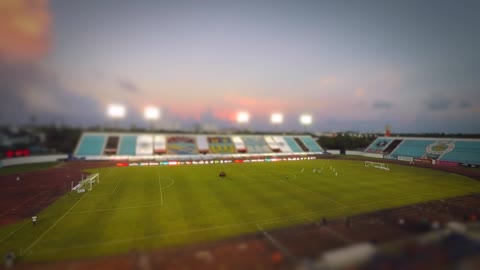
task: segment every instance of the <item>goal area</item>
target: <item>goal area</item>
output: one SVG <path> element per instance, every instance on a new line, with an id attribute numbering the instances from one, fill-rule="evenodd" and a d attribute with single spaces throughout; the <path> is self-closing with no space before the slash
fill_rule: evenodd
<path id="1" fill-rule="evenodd" d="M 383 170 L 387 170 L 388 172 L 389 168 L 388 165 L 386 163 L 376 162 L 369 161 L 365 161 L 365 165 L 363 166 L 367 167 L 371 167 Z"/>
<path id="2" fill-rule="evenodd" d="M 94 174 L 87 175 L 84 179 L 82 175 L 82 180 L 76 185 L 74 187 L 74 183 L 72 181 L 71 187 L 71 191 L 75 191 L 78 193 L 82 193 L 86 191 L 87 190 L 92 190 L 94 184 L 96 184 L 100 183 L 100 174 L 98 173 Z"/>

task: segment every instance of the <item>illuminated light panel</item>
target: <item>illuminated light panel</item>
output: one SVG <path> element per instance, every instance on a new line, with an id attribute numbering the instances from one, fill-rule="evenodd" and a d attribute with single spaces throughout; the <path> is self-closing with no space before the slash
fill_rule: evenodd
<path id="1" fill-rule="evenodd" d="M 248 123 L 250 117 L 248 112 L 238 112 L 236 118 L 238 123 Z"/>
<path id="2" fill-rule="evenodd" d="M 114 118 L 122 118 L 125 116 L 126 112 L 126 110 L 124 106 L 123 105 L 115 104 L 110 104 L 107 111 L 108 116 Z"/>
<path id="3" fill-rule="evenodd" d="M 159 119 L 160 117 L 160 112 L 158 108 L 151 106 L 147 107 L 146 107 L 144 111 L 144 117 L 147 119 L 152 120 Z"/>
<path id="4" fill-rule="evenodd" d="M 301 124 L 305 125 L 309 125 L 312 124 L 312 116 L 307 114 L 305 114 L 300 116 L 300 120 Z"/>
<path id="5" fill-rule="evenodd" d="M 283 121 L 283 114 L 279 113 L 273 113 L 271 116 L 271 123 L 276 124 L 281 124 Z"/>

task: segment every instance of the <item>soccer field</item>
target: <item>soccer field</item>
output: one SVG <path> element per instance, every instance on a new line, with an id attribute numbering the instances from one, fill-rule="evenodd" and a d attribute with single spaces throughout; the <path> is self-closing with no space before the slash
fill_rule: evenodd
<path id="1" fill-rule="evenodd" d="M 65 195 L 38 215 L 38 224 L 34 227 L 29 220 L 0 228 L 0 255 L 12 250 L 24 260 L 51 260 L 122 253 L 135 249 L 146 249 L 215 240 L 247 233 L 254 233 L 260 230 L 287 226 L 314 221 L 323 217 L 332 218 L 361 213 L 419 202 L 480 192 L 480 182 L 469 178 L 444 172 L 398 165 L 389 165 L 389 171 L 364 166 L 364 161 L 328 160 L 291 161 L 290 162 L 161 166 L 107 168 L 89 170 L 93 173 L 100 173 L 100 183 L 95 185 L 92 190 L 85 193 L 73 193 Z M 218 178 L 219 171 L 226 172 L 227 178 Z"/>

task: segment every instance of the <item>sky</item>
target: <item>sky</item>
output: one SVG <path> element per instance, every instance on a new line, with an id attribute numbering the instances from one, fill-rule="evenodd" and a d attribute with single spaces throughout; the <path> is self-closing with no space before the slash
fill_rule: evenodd
<path id="1" fill-rule="evenodd" d="M 0 125 L 18 125 L 28 123 L 62 123 L 80 126 L 109 125 L 190 129 L 200 124 L 210 128 L 247 128 L 259 131 L 334 131 L 351 130 L 363 132 L 383 130 L 386 124 L 391 125 L 393 132 L 431 132 L 480 133 L 480 1 L 397 0 L 266 1 L 233 1 L 85 0 L 79 1 L 1 0 L 0 8 Z M 124 120 L 111 120 L 106 116 L 107 106 L 112 103 L 125 104 L 127 113 Z M 161 107 L 161 119 L 152 124 L 142 117 L 145 106 Z M 239 110 L 250 113 L 250 123 L 237 124 L 235 118 Z M 275 112 L 284 113 L 284 123 L 275 126 L 270 123 L 270 115 Z M 312 114 L 313 122 L 308 128 L 299 123 L 300 114 Z"/>

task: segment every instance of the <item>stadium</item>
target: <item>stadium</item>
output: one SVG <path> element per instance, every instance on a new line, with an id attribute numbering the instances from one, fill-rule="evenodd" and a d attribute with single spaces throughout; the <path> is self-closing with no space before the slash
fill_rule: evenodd
<path id="1" fill-rule="evenodd" d="M 480 61 L 480 0 L 391 1 L 270 0 L 138 0 L 65 1 L 57 0 L 0 0 L 0 269 L 81 269 L 170 269 L 347 270 L 480 269 Z"/>
<path id="2" fill-rule="evenodd" d="M 383 247 L 399 239 L 417 236 L 427 232 L 442 234 L 449 230 L 452 236 L 468 242 L 469 224 L 478 220 L 480 180 L 480 140 L 462 139 L 395 137 L 378 137 L 362 152 L 352 152 L 342 155 L 327 152 L 309 135 L 274 135 L 164 134 L 105 132 L 84 132 L 77 143 L 73 157 L 39 170 L 22 172 L 20 166 L 12 166 L 20 171 L 0 176 L 3 193 L 0 202 L 7 211 L 2 214 L 0 231 L 2 254 L 14 253 L 19 266 L 28 266 L 46 262 L 63 268 L 74 262 L 99 268 L 116 268 L 118 259 L 138 266 L 139 260 L 146 260 L 156 268 L 173 269 L 180 266 L 209 270 L 212 266 L 242 269 L 257 266 L 263 269 L 271 269 L 300 267 L 307 260 L 318 269 L 335 269 L 361 263 L 366 258 L 387 258 Z M 3 160 L 4 166 L 15 159 Z M 46 159 L 32 156 L 23 159 Z"/>

